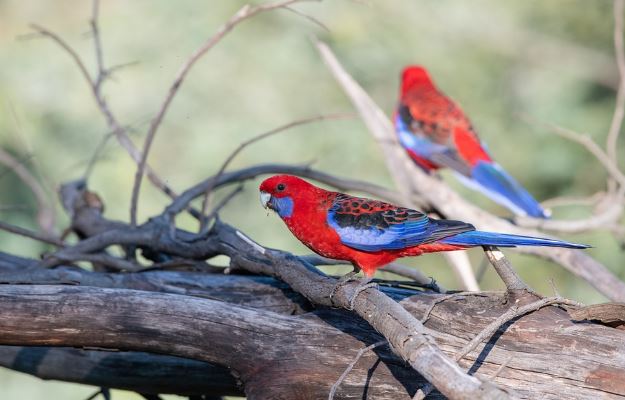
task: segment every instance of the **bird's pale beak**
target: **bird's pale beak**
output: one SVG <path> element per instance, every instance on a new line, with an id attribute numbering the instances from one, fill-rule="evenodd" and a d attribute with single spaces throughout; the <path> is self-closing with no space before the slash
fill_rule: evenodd
<path id="1" fill-rule="evenodd" d="M 262 206 L 266 209 L 269 207 L 269 203 L 271 199 L 271 194 L 267 192 L 261 191 L 260 194 L 260 201 Z"/>

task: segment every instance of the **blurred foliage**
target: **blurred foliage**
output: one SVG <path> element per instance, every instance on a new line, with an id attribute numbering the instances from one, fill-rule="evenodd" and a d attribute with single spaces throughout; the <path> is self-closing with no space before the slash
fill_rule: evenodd
<path id="1" fill-rule="evenodd" d="M 617 75 L 613 58 L 611 1 L 566 0 L 510 2 L 478 0 L 472 2 L 387 0 L 383 2 L 329 1 L 300 4 L 296 8 L 322 20 L 330 32 L 285 10 L 264 14 L 239 26 L 195 66 L 174 101 L 157 136 L 148 162 L 179 192 L 217 170 L 225 158 L 242 140 L 293 120 L 322 113 L 352 111 L 348 101 L 325 68 L 307 38 L 314 34 L 329 42 L 346 67 L 388 114 L 396 102 L 399 69 L 410 63 L 425 64 L 443 90 L 462 104 L 497 159 L 540 200 L 558 196 L 586 196 L 604 188 L 605 171 L 585 150 L 519 118 L 523 113 L 589 134 L 603 145 L 613 110 Z M 2 145 L 18 156 L 47 184 L 51 201 L 56 201 L 54 190 L 61 182 L 80 177 L 99 141 L 108 133 L 88 89 L 69 57 L 48 39 L 30 37 L 29 23 L 38 23 L 61 34 L 83 56 L 91 70 L 96 66 L 88 24 L 91 8 L 87 1 L 0 0 L 0 138 Z M 132 128 L 134 141 L 140 143 L 180 64 L 242 5 L 243 1 L 133 1 L 109 0 L 103 3 L 100 21 L 107 66 L 138 62 L 118 71 L 105 86 L 106 97 L 122 122 Z M 315 167 L 337 175 L 392 185 L 378 149 L 359 120 L 324 122 L 294 129 L 254 145 L 234 160 L 231 169 L 264 162 L 298 163 L 314 162 Z M 109 140 L 88 184 L 105 199 L 107 217 L 127 220 L 135 166 L 114 140 Z M 257 204 L 257 179 L 223 211 L 222 218 L 238 226 L 265 245 L 301 253 L 308 253 L 274 216 L 269 217 Z M 540 292 L 549 293 L 551 277 L 561 294 L 587 303 L 604 299 L 588 285 L 557 266 L 510 252 L 511 259 L 523 278 Z M 0 219 L 34 229 L 34 198 L 13 175 L 0 169 Z M 34 379 L 3 371 L 0 375 L 2 398 L 83 398 L 91 388 L 51 383 L 27 385 Z M 590 233 L 567 238 L 595 245 L 590 253 L 625 279 L 624 257 L 617 242 L 607 233 Z M 404 261 L 417 266 L 449 288 L 457 286 L 454 276 L 439 255 L 431 255 Z M 139 209 L 141 220 L 160 212 L 168 200 L 146 182 L 143 186 Z M 46 249 L 43 245 L 2 233 L 2 250 L 35 257 Z M 446 172 L 445 179 L 470 199 L 491 211 L 507 216 L 506 211 L 481 196 L 462 187 Z M 555 210 L 556 218 L 578 218 L 591 212 L 581 206 Z M 482 287 L 499 288 L 503 285 L 488 268 Z M 482 263 L 483 255 L 477 250 L 469 253 L 476 268 Z M 195 229 L 197 224 L 186 216 L 178 221 L 184 228 Z M 59 231 L 68 221 L 60 210 Z"/>

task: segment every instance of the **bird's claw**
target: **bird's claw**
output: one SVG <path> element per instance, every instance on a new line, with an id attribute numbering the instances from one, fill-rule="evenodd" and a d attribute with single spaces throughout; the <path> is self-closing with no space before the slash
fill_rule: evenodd
<path id="1" fill-rule="evenodd" d="M 333 298 L 339 288 L 344 285 L 348 282 L 352 280 L 357 273 L 356 271 L 352 271 L 341 277 L 336 284 L 332 290 L 329 297 L 330 303 L 333 304 Z"/>
<path id="2" fill-rule="evenodd" d="M 349 305 L 349 309 L 350 311 L 354 310 L 355 305 L 354 304 L 356 299 L 360 294 L 362 292 L 370 288 L 377 288 L 379 287 L 377 283 L 375 282 L 370 282 L 370 279 L 362 283 L 356 288 L 354 293 L 350 298 Z"/>

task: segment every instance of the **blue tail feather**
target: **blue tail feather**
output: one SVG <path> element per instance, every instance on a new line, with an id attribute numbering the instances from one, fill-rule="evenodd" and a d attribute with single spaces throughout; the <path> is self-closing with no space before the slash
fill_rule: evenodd
<path id="1" fill-rule="evenodd" d="M 466 182 L 469 186 L 474 186 L 486 195 L 496 201 L 509 208 L 516 213 L 522 215 L 526 215 L 537 218 L 548 218 L 549 214 L 540 205 L 518 182 L 496 163 L 491 163 L 480 161 L 472 168 L 471 175 L 472 181 Z"/>
<path id="2" fill-rule="evenodd" d="M 546 238 L 541 238 L 526 236 L 507 234 L 493 232 L 473 231 L 469 231 L 439 240 L 441 243 L 464 246 L 494 246 L 505 247 L 528 246 L 536 246 L 559 247 L 578 249 L 583 249 L 591 247 L 587 245 Z"/>

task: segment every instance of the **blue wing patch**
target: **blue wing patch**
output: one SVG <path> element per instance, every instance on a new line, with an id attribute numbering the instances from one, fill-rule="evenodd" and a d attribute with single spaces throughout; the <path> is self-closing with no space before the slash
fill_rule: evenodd
<path id="1" fill-rule="evenodd" d="M 364 251 L 373 252 L 385 250 L 399 250 L 425 243 L 429 243 L 463 232 L 471 231 L 475 229 L 472 225 L 457 221 L 429 219 L 425 214 L 418 211 L 400 207 L 396 207 L 386 203 L 343 195 L 339 195 L 327 215 L 327 223 L 339 235 L 341 242 L 347 246 Z"/>
<path id="2" fill-rule="evenodd" d="M 395 127 L 400 143 L 405 149 L 413 152 L 418 156 L 440 166 L 446 166 L 455 170 L 466 176 L 470 175 L 470 168 L 467 163 L 463 160 L 455 149 L 443 144 L 436 143 L 429 139 L 426 135 L 413 131 L 407 123 L 405 118 L 410 118 L 406 107 L 400 107 L 400 111 L 395 118 Z"/>

